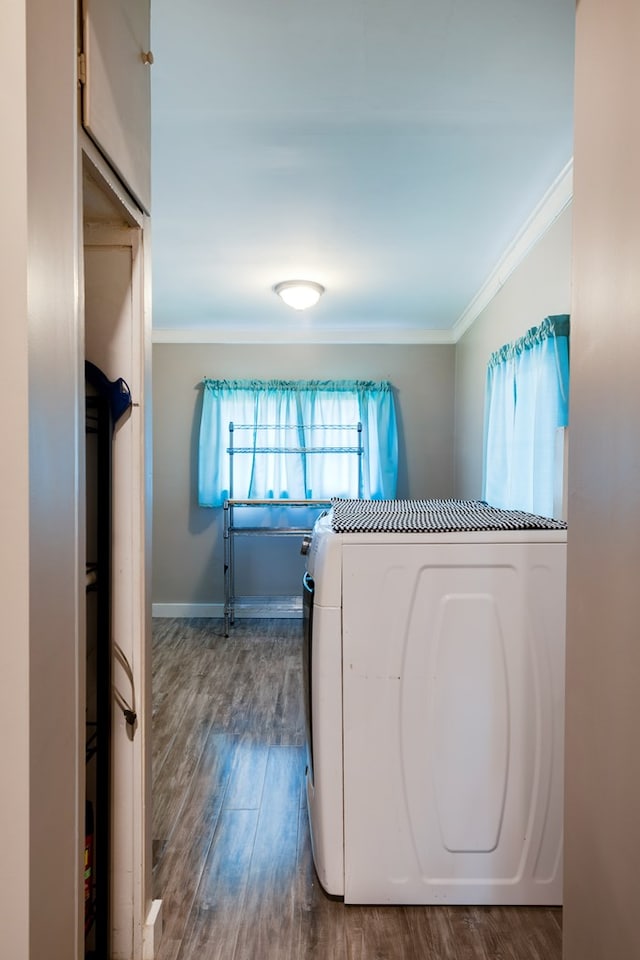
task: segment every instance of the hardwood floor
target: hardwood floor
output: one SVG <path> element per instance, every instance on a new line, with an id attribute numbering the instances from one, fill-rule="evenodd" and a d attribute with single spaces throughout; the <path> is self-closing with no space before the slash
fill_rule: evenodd
<path id="1" fill-rule="evenodd" d="M 304 798 L 304 725 L 301 684 L 301 620 L 239 620 L 225 639 L 222 620 L 155 620 L 153 650 L 154 741 L 153 760 L 154 794 L 153 827 L 155 896 L 163 899 L 164 933 L 157 960 L 495 960 L 561 960 L 561 910 L 546 908 L 395 907 L 348 906 L 325 895 L 314 874 Z"/>

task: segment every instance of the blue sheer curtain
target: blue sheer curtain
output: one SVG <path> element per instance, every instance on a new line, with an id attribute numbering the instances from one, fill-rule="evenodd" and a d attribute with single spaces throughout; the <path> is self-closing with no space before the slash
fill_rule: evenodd
<path id="1" fill-rule="evenodd" d="M 200 506 L 220 506 L 230 494 L 229 422 L 235 423 L 233 447 L 244 452 L 233 454 L 233 496 L 240 499 L 258 498 L 322 499 L 336 496 L 378 498 L 393 498 L 396 493 L 398 452 L 397 429 L 392 389 L 388 382 L 348 381 L 218 380 L 204 379 L 199 445 L 198 489 Z M 362 463 L 360 472 L 357 455 L 338 451 L 357 446 L 358 436 L 354 427 L 362 423 Z M 294 448 L 291 453 L 265 452 L 284 448 Z M 309 452 L 328 447 L 339 452 Z"/>
<path id="2" fill-rule="evenodd" d="M 487 372 L 485 412 L 485 474 L 483 497 L 492 505 L 507 508 L 526 510 L 546 516 L 554 516 L 558 474 L 562 469 L 558 459 L 563 455 L 557 441 L 558 428 L 568 426 L 569 348 L 569 315 L 548 316 L 538 327 L 531 328 L 521 339 L 504 346 L 490 357 Z"/>

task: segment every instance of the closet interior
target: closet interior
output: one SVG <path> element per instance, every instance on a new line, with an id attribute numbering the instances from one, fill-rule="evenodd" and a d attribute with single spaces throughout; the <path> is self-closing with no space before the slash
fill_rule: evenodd
<path id="1" fill-rule="evenodd" d="M 142 904 L 149 866 L 143 830 L 147 775 L 144 745 L 146 731 L 144 722 L 149 620 L 145 604 L 147 577 L 145 539 L 147 479 L 144 456 L 146 421 L 144 398 L 145 376 L 144 218 L 88 143 L 83 156 L 83 228 L 82 287 L 84 306 L 85 418 L 84 428 L 85 480 L 84 534 L 86 577 L 84 707 L 86 731 L 84 778 L 85 824 L 84 889 L 85 958 L 100 960 L 127 955 L 135 934 L 132 905 Z"/>

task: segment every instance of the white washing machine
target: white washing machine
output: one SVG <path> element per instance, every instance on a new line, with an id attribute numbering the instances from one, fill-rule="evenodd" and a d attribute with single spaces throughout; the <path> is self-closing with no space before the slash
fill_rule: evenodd
<path id="1" fill-rule="evenodd" d="M 563 764 L 566 534 L 564 524 L 462 501 L 334 501 L 331 511 L 316 522 L 308 552 L 305 579 L 305 665 L 308 729 L 307 795 L 315 866 L 324 889 L 350 903 L 437 904 L 561 904 L 562 891 Z"/>

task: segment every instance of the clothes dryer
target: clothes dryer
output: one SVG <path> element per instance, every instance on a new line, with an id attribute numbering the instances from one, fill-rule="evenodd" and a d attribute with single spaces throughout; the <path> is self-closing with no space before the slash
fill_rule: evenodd
<path id="1" fill-rule="evenodd" d="M 564 523 L 466 501 L 338 501 L 314 526 L 305 574 L 305 616 L 308 743 L 307 793 L 314 859 L 319 879 L 327 891 L 352 903 L 459 904 L 560 904 L 562 896 L 562 844 L 566 529 Z"/>

